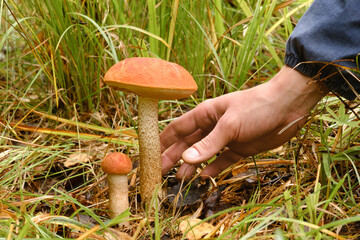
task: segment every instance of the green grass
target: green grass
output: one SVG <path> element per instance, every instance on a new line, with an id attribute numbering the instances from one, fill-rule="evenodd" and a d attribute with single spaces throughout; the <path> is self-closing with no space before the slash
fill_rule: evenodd
<path id="1" fill-rule="evenodd" d="M 123 231 L 135 239 L 185 239 L 186 233 L 180 232 L 180 223 L 193 215 L 214 226 L 214 231 L 206 234 L 209 239 L 356 239 L 359 235 L 359 207 L 360 191 L 359 156 L 359 122 L 357 102 L 343 102 L 332 95 L 326 97 L 313 112 L 310 120 L 298 134 L 281 148 L 255 156 L 258 175 L 230 183 L 222 184 L 222 177 L 230 171 L 246 171 L 254 168 L 253 158 L 238 164 L 213 181 L 218 185 L 208 188 L 208 194 L 221 190 L 215 211 L 207 216 L 207 208 L 200 204 L 177 208 L 162 201 L 155 216 L 147 216 L 141 207 L 138 196 L 139 187 L 135 169 L 129 176 L 131 210 L 109 221 L 107 210 L 107 193 L 105 177 L 100 168 L 100 161 L 109 151 L 122 151 L 130 155 L 136 165 L 138 158 L 138 148 L 135 127 L 137 114 L 136 97 L 106 87 L 101 80 L 105 72 L 113 64 L 123 59 L 136 56 L 158 57 L 181 64 L 193 75 L 200 89 L 190 98 L 177 101 L 161 101 L 159 126 L 161 130 L 173 119 L 188 111 L 204 100 L 259 84 L 271 78 L 282 66 L 286 40 L 311 1 L 255 1 L 245 0 L 223 1 L 157 1 L 153 0 L 129 1 L 114 0 L 98 1 L 28 0 L 24 1 L 0 0 L 0 47 L 2 51 L 0 60 L 0 239 L 114 239 Z M 267 166 L 268 159 L 288 160 L 291 164 Z M 81 153 L 87 156 L 86 160 L 76 159 L 77 163 L 68 163 L 74 153 Z M 262 184 L 279 175 L 287 175 L 271 185 Z M 129 228 L 120 228 L 116 225 L 129 217 Z M 171 184 L 172 172 L 163 183 Z"/>

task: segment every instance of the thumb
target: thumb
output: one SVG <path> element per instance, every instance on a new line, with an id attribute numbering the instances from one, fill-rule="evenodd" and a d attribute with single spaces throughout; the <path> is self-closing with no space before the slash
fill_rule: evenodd
<path id="1" fill-rule="evenodd" d="M 185 151 L 183 152 L 182 157 L 185 162 L 189 164 L 195 164 L 203 162 L 208 160 L 222 150 L 229 142 L 228 131 L 224 130 L 223 126 L 220 120 L 213 130 L 204 138 L 198 142 L 193 145 Z"/>

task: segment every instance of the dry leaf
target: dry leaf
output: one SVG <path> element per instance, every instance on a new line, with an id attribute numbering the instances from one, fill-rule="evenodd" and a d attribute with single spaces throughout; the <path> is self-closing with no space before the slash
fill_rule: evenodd
<path id="1" fill-rule="evenodd" d="M 203 222 L 199 224 L 197 224 L 203 220 L 199 219 L 188 219 L 183 221 L 182 221 L 179 226 L 180 231 L 184 234 L 186 233 L 186 239 L 191 240 L 203 239 L 204 236 L 211 232 L 214 228 L 214 226 L 206 222 Z M 192 226 L 197 225 L 194 227 Z"/>
<path id="2" fill-rule="evenodd" d="M 64 166 L 66 167 L 70 167 L 75 165 L 79 163 L 86 163 L 90 161 L 92 157 L 88 154 L 84 153 L 72 153 L 74 154 L 70 154 L 66 161 L 64 162 Z"/>
<path id="3" fill-rule="evenodd" d="M 257 170 L 255 169 L 248 169 L 247 171 L 241 172 L 238 174 L 228 179 L 221 181 L 221 183 L 217 183 L 220 185 L 221 184 L 229 184 L 240 181 L 244 180 L 250 177 L 253 177 L 257 175 Z"/>
<path id="4" fill-rule="evenodd" d="M 276 148 L 269 151 L 270 152 L 273 154 L 279 154 L 283 153 L 286 149 L 282 146 L 280 146 Z"/>
<path id="5" fill-rule="evenodd" d="M 118 231 L 114 229 L 111 229 L 109 230 L 113 233 L 105 232 L 105 235 L 104 235 L 107 240 L 132 240 L 132 237 L 128 234 L 127 233 Z"/>

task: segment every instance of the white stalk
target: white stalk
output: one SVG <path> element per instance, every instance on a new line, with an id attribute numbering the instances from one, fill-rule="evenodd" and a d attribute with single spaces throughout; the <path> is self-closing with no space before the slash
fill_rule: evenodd
<path id="1" fill-rule="evenodd" d="M 117 175 L 107 174 L 107 177 L 109 189 L 109 200 L 110 218 L 114 218 L 118 215 L 124 211 L 129 208 L 128 189 L 128 180 L 127 175 Z"/>

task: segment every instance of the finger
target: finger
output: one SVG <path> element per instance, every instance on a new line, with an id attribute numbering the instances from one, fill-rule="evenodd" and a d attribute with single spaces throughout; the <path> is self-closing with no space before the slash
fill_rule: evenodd
<path id="1" fill-rule="evenodd" d="M 298 129 L 302 126 L 302 122 L 297 126 L 293 126 L 283 133 L 282 134 L 278 134 L 282 128 L 278 128 L 275 130 L 250 142 L 238 143 L 232 143 L 227 145 L 230 147 L 225 150 L 211 163 L 202 171 L 200 175 L 204 178 L 215 177 L 224 170 L 233 164 L 245 157 L 257 154 L 264 151 L 272 149 L 279 146 L 287 141 L 297 133 Z M 187 174 L 186 177 L 190 177 Z"/>
<path id="2" fill-rule="evenodd" d="M 276 134 L 280 131 L 276 130 L 262 137 L 249 142 L 232 144 L 228 144 L 229 148 L 225 150 L 212 162 L 207 166 L 205 168 L 200 174 L 203 178 L 216 177 L 220 173 L 229 167 L 243 158 L 249 156 L 257 154 L 274 148 L 279 146 L 284 143 L 293 136 L 296 132 L 295 130 L 286 132 L 281 135 Z"/>
<path id="3" fill-rule="evenodd" d="M 190 135 L 199 129 L 207 130 L 211 129 L 215 126 L 218 116 L 218 112 L 215 99 L 210 99 L 212 100 L 207 100 L 200 104 L 194 109 L 188 112 L 182 116 L 178 118 L 173 121 L 164 129 L 160 135 L 160 139 L 163 151 L 172 145 L 180 139 Z"/>
<path id="4" fill-rule="evenodd" d="M 196 171 L 196 170 L 200 164 L 196 164 L 196 165 L 191 164 L 183 163 L 180 167 L 176 175 L 177 180 L 179 181 L 183 180 L 186 181 L 190 180 L 192 176 L 193 176 Z"/>
<path id="5" fill-rule="evenodd" d="M 186 150 L 182 155 L 183 160 L 190 164 L 195 164 L 203 162 L 209 159 L 219 152 L 231 141 L 232 137 L 231 137 L 234 133 L 229 128 L 227 123 L 221 118 L 218 123 L 215 127 L 207 136 L 196 143 Z"/>
<path id="6" fill-rule="evenodd" d="M 164 175 L 172 168 L 174 164 L 180 160 L 182 153 L 194 143 L 200 140 L 204 135 L 203 130 L 199 129 L 191 135 L 180 140 L 175 143 L 164 151 L 161 156 L 162 162 L 162 174 Z"/>
<path id="7" fill-rule="evenodd" d="M 229 149 L 226 149 L 212 162 L 207 166 L 204 169 L 200 174 L 200 176 L 204 178 L 215 177 L 224 170 L 235 163 L 237 163 L 242 157 L 238 154 L 234 152 Z"/>

